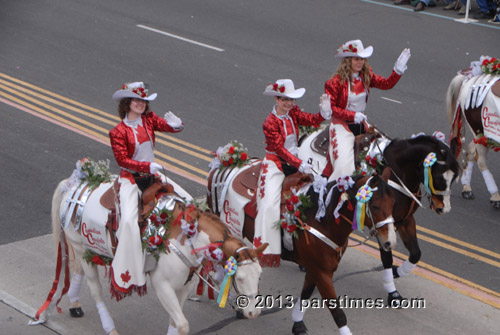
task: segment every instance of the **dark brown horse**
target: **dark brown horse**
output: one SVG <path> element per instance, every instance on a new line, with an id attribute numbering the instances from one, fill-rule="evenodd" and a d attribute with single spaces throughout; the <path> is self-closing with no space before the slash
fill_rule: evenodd
<path id="1" fill-rule="evenodd" d="M 377 236 L 378 242 L 388 250 L 395 246 L 396 240 L 393 223 L 392 214 L 395 193 L 386 183 L 391 172 L 387 169 L 382 176 L 365 177 L 357 178 L 353 187 L 347 192 L 352 206 L 347 205 L 347 201 L 340 210 L 340 222 L 336 223 L 334 212 L 341 195 L 335 182 L 329 183 L 326 187 L 325 195 L 332 189 L 332 199 L 326 207 L 324 216 L 318 221 L 315 217 L 318 210 L 318 202 L 319 196 L 311 186 L 305 194 L 311 199 L 312 207 L 303 211 L 307 219 L 304 223 L 304 229 L 297 229 L 298 238 L 293 238 L 293 251 L 289 251 L 282 247 L 282 259 L 289 260 L 303 266 L 307 269 L 301 295 L 294 308 L 294 320 L 302 319 L 303 313 L 301 306 L 306 305 L 316 286 L 322 298 L 332 302 L 336 302 L 338 295 L 335 290 L 332 279 L 348 243 L 348 237 L 353 230 L 351 221 L 357 204 L 355 196 L 358 189 L 365 184 L 371 187 L 373 191 L 371 199 L 366 204 L 366 225 Z M 329 306 L 324 306 L 329 309 L 336 324 L 343 334 L 350 334 L 345 315 L 338 303 L 334 303 Z M 254 219 L 250 215 L 245 215 L 243 231 L 244 237 L 253 240 Z M 307 334 L 307 329 L 302 321 L 295 321 L 292 331 L 295 334 Z M 213 197 L 219 196 L 212 186 L 213 172 L 209 176 L 209 189 L 208 204 L 214 204 Z M 220 213 L 215 207 L 211 209 L 225 221 L 226 216 L 225 212 Z M 297 177 L 291 174 L 285 181 L 290 178 Z"/>
<path id="2" fill-rule="evenodd" d="M 393 212 L 396 228 L 403 243 L 409 252 L 409 258 L 400 268 L 393 266 L 392 252 L 380 246 L 381 259 L 384 267 L 383 276 L 384 287 L 388 294 L 388 305 L 395 305 L 393 301 L 402 299 L 394 284 L 394 279 L 409 274 L 415 267 L 421 256 L 421 251 L 417 241 L 416 223 L 414 215 L 420 206 L 422 195 L 420 188 L 426 182 L 424 161 L 431 153 L 435 154 L 436 161 L 428 170 L 432 177 L 432 187 L 424 187 L 429 189 L 427 195 L 430 200 L 430 209 L 439 214 L 450 212 L 450 188 L 452 183 L 458 175 L 460 169 L 453 153 L 447 145 L 430 136 L 420 136 L 413 139 L 391 140 L 376 134 L 357 135 L 355 153 L 367 149 L 373 157 L 377 151 L 384 159 L 385 166 L 391 168 L 389 184 L 395 190 L 395 206 Z M 322 132 L 316 132 L 303 139 L 299 153 L 299 157 L 304 160 L 312 160 L 314 166 L 324 166 L 326 162 L 326 154 L 328 143 L 328 128 Z M 375 142 L 371 140 L 378 136 Z"/>
<path id="3" fill-rule="evenodd" d="M 482 84 L 487 87 L 482 93 L 474 94 L 474 90 L 481 92 L 479 83 L 475 88 L 468 89 L 470 85 L 481 79 L 481 76 L 469 77 L 463 74 L 459 74 L 454 77 L 449 86 L 446 97 L 448 118 L 452 129 L 451 145 L 457 157 L 460 157 L 462 146 L 462 138 L 465 138 L 465 133 L 464 120 L 472 131 L 474 139 L 470 142 L 465 150 L 467 164 L 462 179 L 462 196 L 466 199 L 474 199 L 474 195 L 470 184 L 474 162 L 475 160 L 478 166 L 481 171 L 489 193 L 490 193 L 490 203 L 495 209 L 500 209 L 500 195 L 495 181 L 492 174 L 489 170 L 486 161 L 488 149 L 491 146 L 496 151 L 500 150 L 500 146 L 492 146 L 488 141 L 483 124 L 483 120 L 497 131 L 500 129 L 498 122 L 500 119 L 500 110 L 490 107 L 495 107 L 499 104 L 491 104 L 487 106 L 486 101 L 495 100 L 500 100 L 500 76 L 494 76 L 490 77 L 490 81 L 498 80 L 492 85 Z"/>

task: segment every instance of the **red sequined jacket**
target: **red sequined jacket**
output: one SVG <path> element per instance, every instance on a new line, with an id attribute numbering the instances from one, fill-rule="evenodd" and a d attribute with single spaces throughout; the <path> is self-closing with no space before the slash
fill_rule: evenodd
<path id="1" fill-rule="evenodd" d="M 329 95 L 330 97 L 332 112 L 332 122 L 337 122 L 354 121 L 355 112 L 344 109 L 347 108 L 349 88 L 348 90 L 349 81 L 341 82 L 340 76 L 336 75 L 325 82 L 325 93 Z M 387 78 L 374 74 L 372 69 L 370 69 L 370 76 L 371 78 L 368 90 L 372 87 L 378 88 L 383 90 L 387 90 L 393 88 L 399 80 L 401 76 L 396 73 L 397 72 L 392 71 L 391 75 Z M 361 76 L 361 80 L 363 80 L 362 75 Z"/>
<path id="2" fill-rule="evenodd" d="M 121 167 L 132 171 L 150 173 L 150 162 L 142 162 L 133 160 L 132 158 L 135 151 L 135 139 L 132 128 L 128 126 L 122 121 L 114 128 L 109 132 L 110 142 L 117 164 Z M 160 117 L 151 111 L 146 115 L 141 116 L 143 123 L 148 134 L 154 145 L 155 143 L 155 135 L 154 131 L 171 132 L 179 132 L 181 129 L 176 130 L 167 124 L 166 120 Z M 131 173 L 123 169 L 121 169 L 120 177 L 130 179 L 134 183 Z"/>
<path id="3" fill-rule="evenodd" d="M 275 114 L 270 113 L 266 118 L 263 124 L 263 129 L 266 140 L 266 158 L 271 159 L 276 162 L 275 163 L 281 171 L 281 165 L 278 158 L 281 158 L 298 169 L 302 161 L 287 150 L 284 146 L 286 134 L 282 120 L 278 118 Z M 301 111 L 299 107 L 296 104 L 288 113 L 288 114 L 292 120 L 296 132 L 297 142 L 298 140 L 298 125 L 309 126 L 319 126 L 324 120 L 320 113 L 314 114 Z"/>

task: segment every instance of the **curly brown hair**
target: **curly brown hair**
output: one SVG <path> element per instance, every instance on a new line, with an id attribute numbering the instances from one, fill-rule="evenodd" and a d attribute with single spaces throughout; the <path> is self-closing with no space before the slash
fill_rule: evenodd
<path id="1" fill-rule="evenodd" d="M 119 101 L 118 110 L 118 114 L 121 120 L 125 118 L 127 114 L 130 110 L 130 104 L 133 98 L 124 98 Z M 146 103 L 146 107 L 144 112 L 143 115 L 145 115 L 150 112 L 149 105 L 149 101 L 145 100 L 144 100 Z"/>
<path id="2" fill-rule="evenodd" d="M 352 71 L 351 67 L 352 57 L 343 58 L 336 71 L 331 78 L 332 78 L 338 75 L 340 78 L 342 84 L 346 81 L 352 82 Z M 370 70 L 371 68 L 366 58 L 362 69 L 359 74 L 363 77 L 364 86 L 369 88 L 370 82 Z"/>

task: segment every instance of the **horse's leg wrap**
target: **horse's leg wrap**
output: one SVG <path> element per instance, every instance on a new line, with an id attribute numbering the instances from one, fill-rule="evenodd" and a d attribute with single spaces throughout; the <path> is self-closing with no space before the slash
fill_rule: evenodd
<path id="1" fill-rule="evenodd" d="M 176 327 L 175 327 L 171 325 L 170 324 L 168 330 L 167 335 L 178 335 L 179 333 Z"/>
<path id="2" fill-rule="evenodd" d="M 103 302 L 101 302 L 96 304 L 96 306 L 98 310 L 102 325 L 103 329 L 109 334 L 111 331 L 115 329 L 114 321 L 112 319 L 107 308 Z"/>
<path id="3" fill-rule="evenodd" d="M 399 267 L 398 268 L 398 273 L 400 277 L 406 276 L 413 271 L 416 266 L 416 264 L 411 263 L 411 262 L 407 260 Z"/>
<path id="4" fill-rule="evenodd" d="M 339 334 L 342 335 L 352 335 L 351 331 L 350 330 L 348 327 L 349 326 L 344 326 L 340 328 L 339 329 Z"/>
<path id="5" fill-rule="evenodd" d="M 461 180 L 462 185 L 466 185 L 470 187 L 471 180 L 474 163 L 473 161 L 468 161 L 466 169 L 464 170 L 462 175 Z"/>
<path id="6" fill-rule="evenodd" d="M 493 176 L 489 170 L 490 169 L 487 169 L 482 171 L 483 178 L 487 187 L 489 193 L 492 195 L 498 192 L 498 188 L 493 177 Z"/>
<path id="7" fill-rule="evenodd" d="M 70 284 L 70 287 L 67 294 L 69 299 L 71 303 L 73 303 L 79 300 L 81 285 L 84 277 L 85 276 L 77 273 L 74 273 L 73 277 Z"/>
<path id="8" fill-rule="evenodd" d="M 297 301 L 292 312 L 292 319 L 294 322 L 298 322 L 302 321 L 305 313 L 305 308 L 302 307 L 302 301 L 300 297 L 297 300 Z"/>
<path id="9" fill-rule="evenodd" d="M 393 272 L 392 268 L 388 268 L 383 270 L 383 286 L 387 293 L 390 293 L 396 291 L 396 288 L 394 283 L 394 279 Z"/>

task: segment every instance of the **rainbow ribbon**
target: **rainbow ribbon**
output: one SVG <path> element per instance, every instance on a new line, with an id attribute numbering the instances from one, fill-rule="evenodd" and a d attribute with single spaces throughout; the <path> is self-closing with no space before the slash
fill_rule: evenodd
<path id="1" fill-rule="evenodd" d="M 424 186 L 426 190 L 426 191 L 429 195 L 434 194 L 436 193 L 434 188 L 433 185 L 433 181 L 432 177 L 431 168 L 435 163 L 437 160 L 436 154 L 434 152 L 430 152 L 426 157 L 424 160 L 423 164 L 424 168 Z"/>
<path id="2" fill-rule="evenodd" d="M 367 184 L 360 187 L 355 197 L 357 201 L 357 204 L 355 209 L 354 218 L 352 225 L 352 229 L 355 230 L 357 229 L 362 232 L 364 228 L 364 224 L 366 209 L 366 203 L 372 198 L 374 190 Z"/>
<path id="3" fill-rule="evenodd" d="M 236 273 L 237 267 L 237 260 L 232 256 L 228 258 L 224 267 L 225 272 L 225 276 L 221 285 L 221 288 L 217 300 L 219 307 L 224 308 L 226 304 L 231 284 L 231 280 L 232 276 Z"/>

